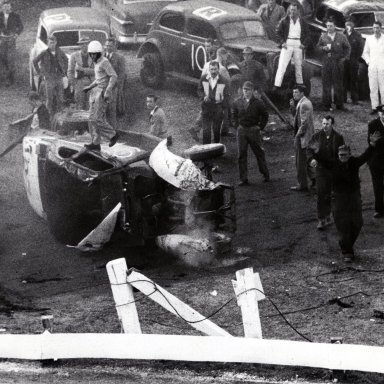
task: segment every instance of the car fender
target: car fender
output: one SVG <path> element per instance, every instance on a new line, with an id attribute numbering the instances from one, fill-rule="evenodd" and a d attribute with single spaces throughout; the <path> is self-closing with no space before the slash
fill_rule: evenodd
<path id="1" fill-rule="evenodd" d="M 157 51 L 162 55 L 161 44 L 157 38 L 150 38 L 141 45 L 136 56 L 138 57 L 136 58 L 143 58 L 144 54 Z"/>

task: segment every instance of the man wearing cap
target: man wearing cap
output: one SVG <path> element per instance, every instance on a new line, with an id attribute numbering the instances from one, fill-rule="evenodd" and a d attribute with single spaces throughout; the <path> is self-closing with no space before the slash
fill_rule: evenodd
<path id="1" fill-rule="evenodd" d="M 53 117 L 55 113 L 62 109 L 64 98 L 64 86 L 67 81 L 68 60 L 65 54 L 57 45 L 57 41 L 56 36 L 52 35 L 48 37 L 48 48 L 40 53 L 39 55 L 34 58 L 32 63 L 36 74 L 44 78 L 46 93 L 46 105 L 51 117 Z"/>
<path id="2" fill-rule="evenodd" d="M 322 80 L 323 90 L 322 101 L 325 110 L 332 110 L 332 87 L 333 89 L 334 103 L 336 104 L 336 108 L 340 110 L 344 110 L 344 91 L 343 87 L 344 71 L 344 63 L 350 56 L 351 48 L 347 38 L 342 32 L 337 32 L 335 28 L 335 20 L 331 17 L 327 19 L 326 24 L 327 32 L 321 35 L 316 47 L 322 51 Z"/>
<path id="3" fill-rule="evenodd" d="M 265 153 L 262 145 L 262 141 L 260 131 L 264 129 L 268 120 L 268 113 L 263 103 L 260 99 L 259 88 L 254 89 L 254 84 L 247 80 L 243 85 L 242 90 L 243 96 L 236 99 L 232 107 L 232 125 L 237 128 L 237 134 L 238 156 L 240 181 L 239 186 L 245 186 L 249 185 L 247 159 L 249 145 L 257 160 L 260 173 L 263 174 L 265 182 L 270 180 L 269 172 L 266 164 Z"/>
<path id="4" fill-rule="evenodd" d="M 109 139 L 109 146 L 111 147 L 115 145 L 119 136 L 115 129 L 110 125 L 106 119 L 106 112 L 107 106 L 112 97 L 112 93 L 117 80 L 117 76 L 109 61 L 103 55 L 103 47 L 99 41 L 91 41 L 88 46 L 88 53 L 94 63 L 95 73 L 95 80 L 88 86 L 83 89 L 84 93 L 91 91 L 89 99 L 90 108 L 89 111 L 89 130 L 91 137 L 91 143 L 84 145 L 86 149 L 100 151 L 101 147 L 101 138 L 103 137 Z"/>
<path id="5" fill-rule="evenodd" d="M 317 201 L 317 212 L 318 220 L 317 229 L 322 230 L 332 224 L 331 211 L 332 179 L 331 171 L 322 165 L 322 163 L 317 163 L 317 161 L 311 157 L 311 152 L 307 150 L 307 155 L 311 166 L 316 169 Z M 333 161 L 337 159 L 338 148 L 344 144 L 344 137 L 334 129 L 334 117 L 330 115 L 325 115 L 322 121 L 322 129 L 314 134 L 309 143 L 309 147 L 311 147 L 311 143 L 317 142 L 321 152 L 331 161 Z"/>
<path id="6" fill-rule="evenodd" d="M 291 187 L 291 190 L 302 192 L 303 191 L 308 191 L 308 180 L 309 178 L 312 182 L 314 178 L 313 173 L 307 158 L 306 149 L 310 140 L 313 135 L 314 131 L 313 107 L 311 102 L 305 95 L 305 87 L 301 85 L 296 85 L 293 89 L 293 99 L 290 100 L 290 104 L 291 112 L 294 117 L 294 133 L 295 135 L 294 140 L 297 176 L 298 185 Z"/>
<path id="7" fill-rule="evenodd" d="M 384 105 L 377 106 L 377 110 L 379 117 L 369 122 L 368 127 L 368 143 L 372 134 L 376 134 L 381 136 L 381 138 L 377 143 L 375 152 L 371 159 L 367 162 L 370 170 L 374 193 L 375 199 L 375 209 L 374 218 L 384 218 L 384 203 L 383 199 L 384 191 Z"/>
<path id="8" fill-rule="evenodd" d="M 16 46 L 16 40 L 23 30 L 23 25 L 19 15 L 12 11 L 12 6 L 10 1 L 4 1 L 2 4 L 2 12 L 0 12 L 0 24 L 1 56 L 3 56 L 3 64 L 6 69 L 6 76 L 7 80 L 6 85 L 9 86 L 14 83 L 15 78 Z"/>
<path id="9" fill-rule="evenodd" d="M 338 148 L 338 155 L 336 159 L 331 159 L 321 151 L 318 141 L 311 143 L 310 149 L 313 153 L 314 158 L 331 172 L 333 197 L 332 211 L 339 236 L 339 243 L 345 262 L 352 262 L 355 256 L 353 247 L 363 225 L 361 196 L 360 189 L 359 168 L 374 155 L 376 148 L 374 148 L 381 137 L 377 132 L 369 136 L 369 146 L 364 153 L 357 157 L 351 156 L 350 146 L 343 145 Z"/>
<path id="10" fill-rule="evenodd" d="M 257 11 L 257 15 L 260 17 L 264 24 L 264 27 L 268 36 L 268 38 L 277 42 L 279 41 L 276 33 L 276 29 L 281 19 L 282 19 L 286 16 L 286 12 L 283 6 L 277 4 L 275 0 L 268 0 L 266 4 L 262 4 Z"/>
<path id="11" fill-rule="evenodd" d="M 201 77 L 198 89 L 198 93 L 202 100 L 202 115 L 203 137 L 203 144 L 207 144 L 211 143 L 211 132 L 213 132 L 213 142 L 218 143 L 220 142 L 220 131 L 223 118 L 223 109 L 228 108 L 229 98 L 229 89 L 227 80 L 219 74 L 219 63 L 215 61 L 211 61 L 209 67 L 209 74 Z"/>
<path id="12" fill-rule="evenodd" d="M 372 110 L 372 114 L 376 113 L 376 109 L 379 105 L 379 92 L 382 101 L 384 98 L 384 59 L 383 61 L 384 53 L 384 37 L 381 30 L 382 28 L 382 23 L 377 20 L 373 24 L 373 35 L 367 36 L 364 47 L 362 57 L 368 66 L 368 71 L 370 95 Z"/>
<path id="13" fill-rule="evenodd" d="M 246 80 L 252 82 L 256 87 L 262 91 L 266 90 L 267 81 L 263 65 L 256 60 L 255 61 L 253 49 L 250 47 L 245 47 L 243 51 L 243 56 L 244 60 L 239 63 L 239 68 L 241 73 L 243 84 Z"/>
<path id="14" fill-rule="evenodd" d="M 77 42 L 80 47 L 80 50 L 75 52 L 70 55 L 67 75 L 68 75 L 69 84 L 74 92 L 74 98 L 77 109 L 87 110 L 89 107 L 88 102 L 88 98 L 83 91 L 83 88 L 89 85 L 93 81 L 94 75 L 94 69 L 92 61 L 88 54 L 88 45 L 90 42 L 90 38 L 83 37 Z"/>
<path id="15" fill-rule="evenodd" d="M 350 92 L 351 99 L 353 104 L 358 104 L 359 97 L 358 90 L 358 80 L 359 60 L 363 52 L 364 46 L 364 40 L 360 33 L 354 29 L 354 20 L 350 18 L 346 20 L 345 25 L 344 35 L 346 36 L 351 48 L 351 51 L 349 59 L 346 59 L 344 65 L 344 99 L 346 102 L 348 98 L 347 94 L 349 90 Z"/>
<path id="16" fill-rule="evenodd" d="M 310 34 L 308 24 L 299 16 L 298 5 L 295 3 L 291 3 L 288 10 L 288 15 L 279 22 L 277 29 L 277 33 L 281 46 L 278 68 L 276 74 L 274 85 L 276 89 L 281 87 L 287 67 L 293 57 L 294 62 L 296 83 L 303 84 L 302 64 L 303 62 L 303 52 L 310 39 Z"/>
<path id="17" fill-rule="evenodd" d="M 104 47 L 104 54 L 111 64 L 117 75 L 117 82 L 115 87 L 113 91 L 113 96 L 107 107 L 107 119 L 110 124 L 115 128 L 117 127 L 117 111 L 119 110 L 121 115 L 125 113 L 125 101 L 124 88 L 126 77 L 125 57 L 117 52 L 116 39 L 110 36 L 106 41 Z"/>

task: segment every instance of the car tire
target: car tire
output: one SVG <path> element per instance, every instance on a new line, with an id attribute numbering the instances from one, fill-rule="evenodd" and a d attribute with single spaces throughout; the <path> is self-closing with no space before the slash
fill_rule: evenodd
<path id="1" fill-rule="evenodd" d="M 140 75 L 142 83 L 146 86 L 152 88 L 161 88 L 165 80 L 163 63 L 160 54 L 157 52 L 148 53 L 144 54 L 143 59 L 142 67 L 140 71 Z"/>
<path id="2" fill-rule="evenodd" d="M 193 161 L 201 161 L 214 158 L 222 155 L 225 153 L 226 149 L 225 145 L 220 143 L 215 143 L 211 144 L 196 145 L 184 151 L 183 156 L 190 159 Z"/>

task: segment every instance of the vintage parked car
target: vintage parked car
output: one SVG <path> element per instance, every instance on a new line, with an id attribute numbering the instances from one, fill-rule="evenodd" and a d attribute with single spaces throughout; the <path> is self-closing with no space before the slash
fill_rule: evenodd
<path id="1" fill-rule="evenodd" d="M 79 49 L 77 43 L 81 37 L 85 37 L 104 43 L 110 33 L 108 18 L 98 11 L 87 7 L 64 7 L 62 8 L 55 8 L 46 10 L 41 13 L 38 24 L 36 39 L 34 44 L 30 52 L 29 62 L 30 78 L 30 86 L 32 90 L 41 90 L 43 79 L 36 75 L 32 64 L 32 60 L 45 49 L 47 49 L 47 40 L 48 36 L 53 35 L 57 38 L 57 44 L 68 56 L 74 51 Z"/>
<path id="2" fill-rule="evenodd" d="M 50 130 L 32 130 L 23 138 L 24 179 L 28 200 L 35 212 L 47 221 L 50 232 L 61 242 L 75 246 L 80 242 L 79 249 L 83 251 L 99 250 L 115 231 L 126 245 L 142 243 L 155 240 L 158 236 L 187 235 L 196 228 L 207 234 L 218 229 L 228 233 L 236 229 L 235 201 L 234 188 L 226 184 L 213 181 L 198 165 L 213 157 L 221 156 L 225 150 L 224 144 L 200 145 L 188 149 L 185 154 L 171 153 L 172 147 L 169 139 L 162 140 L 149 134 L 120 131 L 120 141 L 112 147 L 102 144 L 101 151 L 89 151 L 84 149 L 84 144 L 89 142 L 88 124 L 89 112 L 69 109 L 55 115 Z"/>
<path id="3" fill-rule="evenodd" d="M 169 4 L 180 0 L 91 0 L 91 7 L 101 11 L 109 16 L 111 28 L 112 32 L 120 43 L 141 43 L 144 41 L 147 34 L 157 13 L 164 7 Z"/>
<path id="4" fill-rule="evenodd" d="M 206 39 L 214 39 L 227 49 L 236 61 L 241 61 L 243 49 L 248 46 L 253 47 L 255 59 L 264 65 L 264 69 L 268 82 L 268 87 L 272 88 L 278 60 L 280 49 L 274 41 L 268 39 L 262 23 L 253 11 L 237 5 L 214 0 L 191 0 L 168 5 L 158 14 L 148 35 L 138 52 L 138 57 L 143 59 L 141 71 L 141 79 L 144 85 L 151 87 L 161 87 L 166 77 L 177 78 L 189 83 L 197 84 L 200 78 L 203 67 L 207 60 L 205 45 Z M 304 66 L 304 80 L 309 92 L 310 88 L 310 75 L 308 68 Z"/>

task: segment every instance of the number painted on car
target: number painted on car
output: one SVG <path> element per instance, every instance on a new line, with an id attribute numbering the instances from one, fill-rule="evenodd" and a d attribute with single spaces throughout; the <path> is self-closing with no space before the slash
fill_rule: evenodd
<path id="1" fill-rule="evenodd" d="M 208 7 L 199 8 L 192 12 L 194 15 L 198 16 L 207 20 L 212 20 L 216 18 L 224 15 L 228 13 L 227 12 L 218 8 L 211 6 L 206 6 Z"/>
<path id="2" fill-rule="evenodd" d="M 191 61 L 192 69 L 194 70 L 196 66 L 200 71 L 202 71 L 207 60 L 207 56 L 206 51 L 204 46 L 200 45 L 196 47 L 196 50 L 194 44 L 192 44 L 191 49 Z"/>

